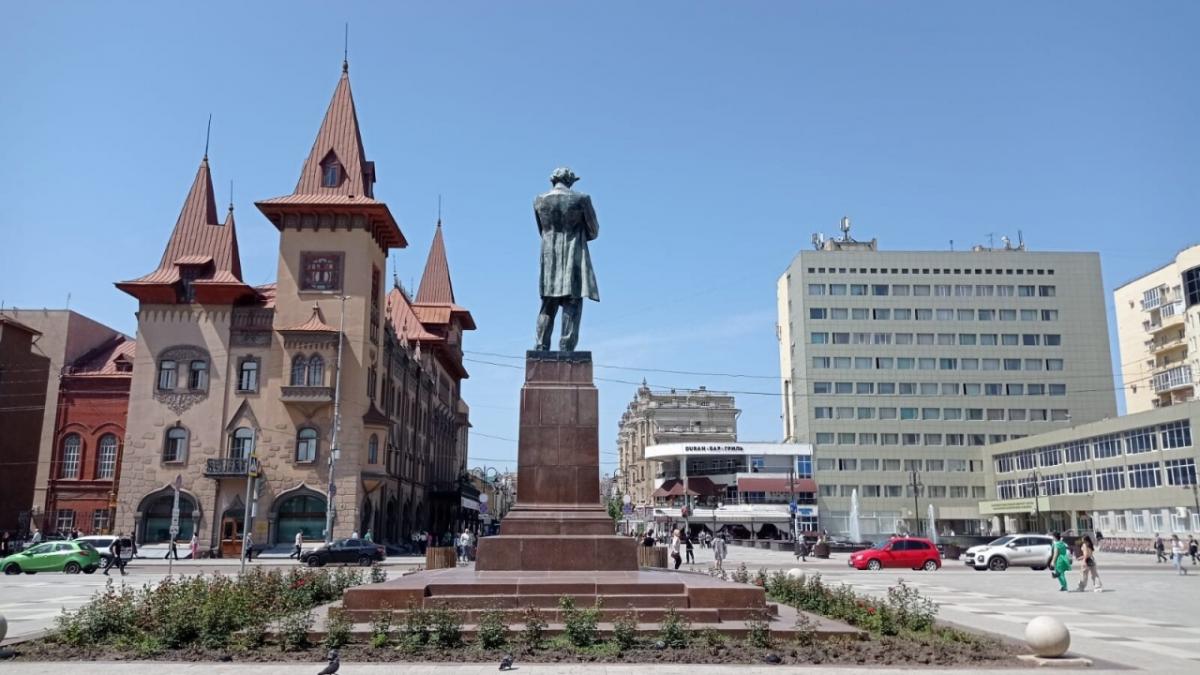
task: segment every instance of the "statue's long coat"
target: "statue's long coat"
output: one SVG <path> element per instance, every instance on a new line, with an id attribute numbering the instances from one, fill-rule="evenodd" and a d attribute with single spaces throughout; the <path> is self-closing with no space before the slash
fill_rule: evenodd
<path id="1" fill-rule="evenodd" d="M 589 195 L 565 188 L 560 184 L 550 191 L 538 196 L 534 202 L 535 215 L 542 241 L 540 284 L 540 295 L 545 298 L 565 297 L 599 299 L 598 288 L 586 242 L 598 238 L 599 226 Z"/>

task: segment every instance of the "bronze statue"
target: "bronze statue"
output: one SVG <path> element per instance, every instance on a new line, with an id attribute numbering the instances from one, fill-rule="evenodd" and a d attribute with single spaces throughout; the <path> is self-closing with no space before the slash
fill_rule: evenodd
<path id="1" fill-rule="evenodd" d="M 578 341 L 583 298 L 599 301 L 598 289 L 586 242 L 597 239 L 599 226 L 589 195 L 571 190 L 578 178 L 569 168 L 557 168 L 550 178 L 552 190 L 536 197 L 534 204 L 535 215 L 542 241 L 540 283 L 541 307 L 537 322 L 535 351 L 549 351 L 555 315 L 561 305 L 563 312 L 559 349 L 568 352 L 574 351 Z"/>

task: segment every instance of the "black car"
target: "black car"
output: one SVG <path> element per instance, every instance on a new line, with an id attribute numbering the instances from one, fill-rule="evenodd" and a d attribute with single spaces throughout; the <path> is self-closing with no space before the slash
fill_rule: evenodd
<path id="1" fill-rule="evenodd" d="M 342 563 L 357 564 L 361 566 L 370 566 L 375 562 L 384 560 L 386 553 L 384 546 L 358 539 L 340 539 L 301 554 L 300 561 L 310 567 L 319 567 L 331 563 Z"/>

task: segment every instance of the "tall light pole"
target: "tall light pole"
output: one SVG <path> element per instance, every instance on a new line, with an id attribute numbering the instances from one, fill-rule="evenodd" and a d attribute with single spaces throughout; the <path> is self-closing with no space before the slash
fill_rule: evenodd
<path id="1" fill-rule="evenodd" d="M 337 352 L 336 356 L 333 419 L 328 467 L 327 505 L 325 535 L 325 543 L 331 543 L 333 539 L 333 525 L 335 514 L 335 502 L 336 494 L 335 475 L 336 463 L 340 450 L 338 446 L 338 437 L 340 429 L 340 386 L 344 337 L 345 303 L 348 297 L 343 294 L 340 298 L 340 311 Z"/>
<path id="2" fill-rule="evenodd" d="M 1034 527 L 1037 532 L 1042 532 L 1040 512 L 1040 477 L 1036 469 L 1030 472 L 1029 477 L 1033 485 L 1035 512 L 1035 522 Z"/>
<path id="3" fill-rule="evenodd" d="M 914 467 L 910 472 L 910 486 L 912 489 L 914 502 L 913 517 L 914 524 L 919 523 L 920 513 L 918 503 L 918 495 L 923 485 L 920 481 L 920 472 Z"/>

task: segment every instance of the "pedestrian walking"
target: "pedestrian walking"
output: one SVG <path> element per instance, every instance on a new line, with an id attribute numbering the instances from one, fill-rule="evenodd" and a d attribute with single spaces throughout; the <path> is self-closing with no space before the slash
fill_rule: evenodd
<path id="1" fill-rule="evenodd" d="M 1102 592 L 1102 583 L 1098 575 L 1097 564 L 1095 557 L 1095 547 L 1090 537 L 1084 534 L 1080 547 L 1080 558 L 1083 563 L 1083 567 L 1081 571 L 1081 577 L 1077 590 L 1081 592 L 1085 591 L 1088 584 L 1089 578 L 1092 582 L 1094 592 Z"/>
<path id="2" fill-rule="evenodd" d="M 724 536 L 718 536 L 713 539 L 712 545 L 714 553 L 714 557 L 718 570 L 723 570 L 723 561 L 726 557 L 727 552 L 725 539 Z"/>
<path id="3" fill-rule="evenodd" d="M 42 542 L 43 536 L 40 530 L 36 527 L 32 527 L 32 533 L 30 541 L 31 546 L 38 544 Z"/>
<path id="4" fill-rule="evenodd" d="M 364 538 L 364 542 L 365 541 L 369 543 L 373 543 L 373 529 L 368 529 Z"/>
<path id="5" fill-rule="evenodd" d="M 1167 562 L 1167 557 L 1165 553 L 1165 548 L 1163 540 L 1159 533 L 1155 533 L 1154 549 L 1156 552 L 1156 562 L 1159 563 Z"/>
<path id="6" fill-rule="evenodd" d="M 469 529 L 464 529 L 459 538 L 458 545 L 458 557 L 460 562 L 469 562 L 470 549 L 472 541 L 472 537 Z"/>
<path id="7" fill-rule="evenodd" d="M 669 546 L 669 552 L 674 561 L 674 569 L 678 570 L 682 563 L 682 557 L 680 552 L 681 546 L 680 530 L 674 530 L 672 536 Z"/>
<path id="8" fill-rule="evenodd" d="M 645 534 L 642 540 L 642 546 L 644 547 L 651 548 L 655 546 L 655 540 L 653 531 L 649 529 Z"/>
<path id="9" fill-rule="evenodd" d="M 358 531 L 353 531 L 351 537 L 353 539 L 360 539 Z"/>
<path id="10" fill-rule="evenodd" d="M 1054 542 L 1052 546 L 1052 553 L 1050 564 L 1052 570 L 1052 576 L 1058 580 L 1060 585 L 1060 591 L 1064 592 L 1068 592 L 1068 586 L 1066 573 L 1071 569 L 1071 562 L 1070 553 L 1066 543 L 1062 541 L 1061 532 L 1054 532 L 1053 535 Z"/>
<path id="11" fill-rule="evenodd" d="M 1193 535 L 1189 535 L 1187 545 L 1188 554 L 1191 558 L 1193 565 L 1196 565 L 1200 556 L 1200 550 L 1198 550 L 1198 545 L 1197 541 Z"/>
<path id="12" fill-rule="evenodd" d="M 807 555 L 809 555 L 810 551 L 809 545 L 807 539 L 803 536 L 801 536 L 796 538 L 795 549 L 795 553 L 798 558 L 800 558 L 802 562 L 807 562 Z"/>
<path id="13" fill-rule="evenodd" d="M 199 557 L 199 544 L 198 535 L 195 533 L 193 533 L 190 542 L 190 556 L 192 560 L 197 560 Z"/>
<path id="14" fill-rule="evenodd" d="M 300 560 L 301 556 L 303 540 L 303 535 L 301 531 L 297 531 L 294 540 L 293 552 L 289 555 L 289 559 L 294 558 L 298 561 Z"/>
<path id="15" fill-rule="evenodd" d="M 0 533 L 0 557 L 7 557 L 10 553 L 10 533 L 6 530 Z"/>
<path id="16" fill-rule="evenodd" d="M 253 558 L 253 548 L 254 544 L 250 532 L 246 532 L 244 536 L 244 544 L 245 560 L 248 562 L 252 562 Z"/>
<path id="17" fill-rule="evenodd" d="M 164 555 L 164 559 L 168 559 L 173 557 L 174 561 L 178 561 L 179 559 L 177 548 L 177 544 L 174 538 L 171 538 L 168 543 L 168 548 L 166 554 Z"/>
<path id="18" fill-rule="evenodd" d="M 107 576 L 109 573 L 109 569 L 115 565 L 123 576 L 127 574 L 126 567 L 127 561 L 132 558 L 136 551 L 132 538 L 127 538 L 119 532 L 109 547 L 108 551 L 110 555 L 103 570 L 103 574 Z"/>
<path id="19" fill-rule="evenodd" d="M 1187 575 L 1188 571 L 1183 565 L 1183 560 L 1185 548 L 1183 543 L 1176 534 L 1172 534 L 1171 541 L 1172 558 L 1173 564 L 1179 575 Z"/>
<path id="20" fill-rule="evenodd" d="M 686 556 L 686 562 L 690 565 L 694 565 L 695 562 L 693 544 L 691 536 L 685 535 L 684 537 L 684 541 Z"/>

